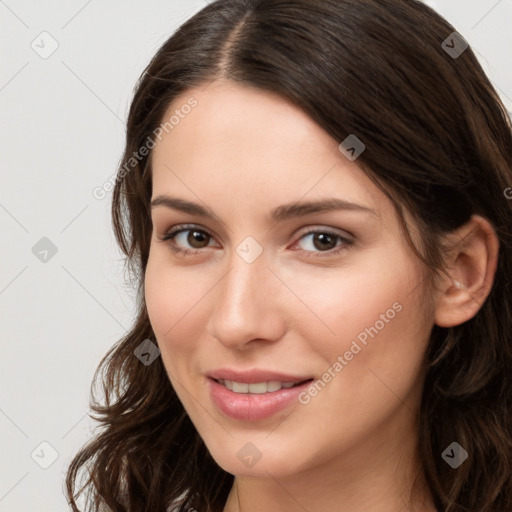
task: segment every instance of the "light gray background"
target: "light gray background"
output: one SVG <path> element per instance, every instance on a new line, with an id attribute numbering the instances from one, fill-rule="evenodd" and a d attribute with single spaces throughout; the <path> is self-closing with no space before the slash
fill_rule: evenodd
<path id="1" fill-rule="evenodd" d="M 0 92 L 1 123 L 0 252 L 0 363 L 0 512 L 64 512 L 69 510 L 62 491 L 65 471 L 74 453 L 91 437 L 94 424 L 87 416 L 90 385 L 95 368 L 106 351 L 132 325 L 134 293 L 125 285 L 120 252 L 114 242 L 110 221 L 110 192 L 104 200 L 95 200 L 91 191 L 105 182 L 115 171 L 124 146 L 124 125 L 135 82 L 155 51 L 183 21 L 207 4 L 205 0 L 67 1 L 32 2 L 19 0 L 0 0 L 1 33 Z M 508 108 L 512 112 L 512 32 L 512 0 L 435 0 L 427 2 L 445 16 L 471 45 Z M 31 250 L 42 237 L 48 237 L 58 250 L 43 263 Z M 59 46 L 53 54 L 45 58 L 53 43 Z"/>

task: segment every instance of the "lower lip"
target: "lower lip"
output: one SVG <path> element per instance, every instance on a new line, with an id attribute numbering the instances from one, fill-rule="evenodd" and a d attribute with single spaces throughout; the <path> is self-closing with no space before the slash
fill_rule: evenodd
<path id="1" fill-rule="evenodd" d="M 218 409 L 226 415 L 237 420 L 250 421 L 255 421 L 262 420 L 271 416 L 284 409 L 293 403 L 298 401 L 298 395 L 307 389 L 311 382 L 310 380 L 298 386 L 290 388 L 282 388 L 277 391 L 260 394 L 243 394 L 234 392 L 228 389 L 223 385 L 211 378 L 208 378 L 211 396 Z"/>

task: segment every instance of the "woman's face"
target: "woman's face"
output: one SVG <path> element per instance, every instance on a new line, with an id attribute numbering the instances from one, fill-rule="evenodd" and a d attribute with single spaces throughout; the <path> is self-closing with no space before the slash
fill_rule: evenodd
<path id="1" fill-rule="evenodd" d="M 422 362 L 433 323 L 433 299 L 426 291 L 423 270 L 402 235 L 392 203 L 338 147 L 341 141 L 334 140 L 302 111 L 274 94 L 228 82 L 214 82 L 202 91 L 199 87 L 182 94 L 168 109 L 164 121 L 176 116 L 154 148 L 152 206 L 153 233 L 145 280 L 145 296 L 150 319 L 170 381 L 192 421 L 218 465 L 232 474 L 259 476 L 294 474 L 334 460 L 367 463 L 384 449 L 394 449 L 412 437 L 423 381 Z M 306 205 L 329 201 L 359 205 L 328 209 Z M 297 387 L 277 389 L 283 381 L 296 383 L 307 379 L 313 380 Z M 217 383 L 210 377 L 218 371 L 226 379 L 239 383 Z M 168 231 L 183 230 L 168 241 L 161 241 Z M 204 208 L 211 216 L 199 214 Z"/>

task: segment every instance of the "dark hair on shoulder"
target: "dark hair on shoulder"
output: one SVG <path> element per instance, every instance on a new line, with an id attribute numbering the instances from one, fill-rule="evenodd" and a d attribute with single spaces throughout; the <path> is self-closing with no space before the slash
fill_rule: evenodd
<path id="1" fill-rule="evenodd" d="M 512 203 L 503 191 L 512 186 L 512 130 L 509 115 L 470 47 L 456 58 L 445 51 L 442 43 L 456 30 L 432 9 L 417 0 L 215 0 L 184 23 L 160 48 L 139 79 L 128 116 L 126 145 L 112 197 L 113 227 L 137 292 L 137 315 L 131 330 L 107 352 L 93 379 L 102 383 L 102 400 L 98 400 L 91 386 L 91 406 L 102 429 L 73 458 L 66 477 L 67 496 L 73 511 L 78 512 L 76 499 L 85 492 L 87 511 L 130 512 L 188 511 L 221 512 L 234 479 L 216 464 L 190 420 L 171 385 L 161 359 L 146 367 L 133 354 L 144 339 L 155 339 L 144 302 L 143 283 L 150 243 L 151 152 L 136 162 L 128 162 L 152 138 L 172 100 L 190 88 L 221 78 L 273 92 L 297 105 L 339 143 L 353 133 L 367 146 L 357 161 L 364 171 L 394 203 L 408 241 L 412 244 L 402 212 L 409 211 L 420 227 L 421 243 L 416 252 L 433 273 L 444 271 L 440 236 L 467 223 L 473 213 L 481 215 L 493 225 L 499 239 L 498 265 L 492 290 L 475 317 L 453 328 L 433 327 L 425 364 L 427 369 L 418 427 L 421 461 L 437 510 L 445 512 L 503 512 L 512 510 Z M 440 455 L 456 439 L 469 453 L 468 461 L 454 471 Z M 86 478 L 77 490 L 80 470 L 86 471 Z"/>

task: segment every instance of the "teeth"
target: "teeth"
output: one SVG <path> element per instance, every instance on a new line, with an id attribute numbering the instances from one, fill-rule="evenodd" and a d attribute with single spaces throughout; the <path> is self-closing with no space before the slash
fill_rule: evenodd
<path id="1" fill-rule="evenodd" d="M 292 382 L 288 382 L 272 381 L 256 383 L 241 383 L 233 381 L 219 379 L 218 382 L 225 386 L 228 389 L 238 393 L 245 394 L 249 393 L 256 394 L 264 394 L 264 393 L 277 391 L 283 388 L 290 388 L 298 383 Z"/>
<path id="2" fill-rule="evenodd" d="M 232 382 L 232 391 L 239 393 L 248 393 L 249 391 L 249 384 L 245 383 Z"/>
<path id="3" fill-rule="evenodd" d="M 278 381 L 271 381 L 266 383 L 267 385 L 267 391 L 270 392 L 277 391 L 282 388 L 282 383 Z"/>

